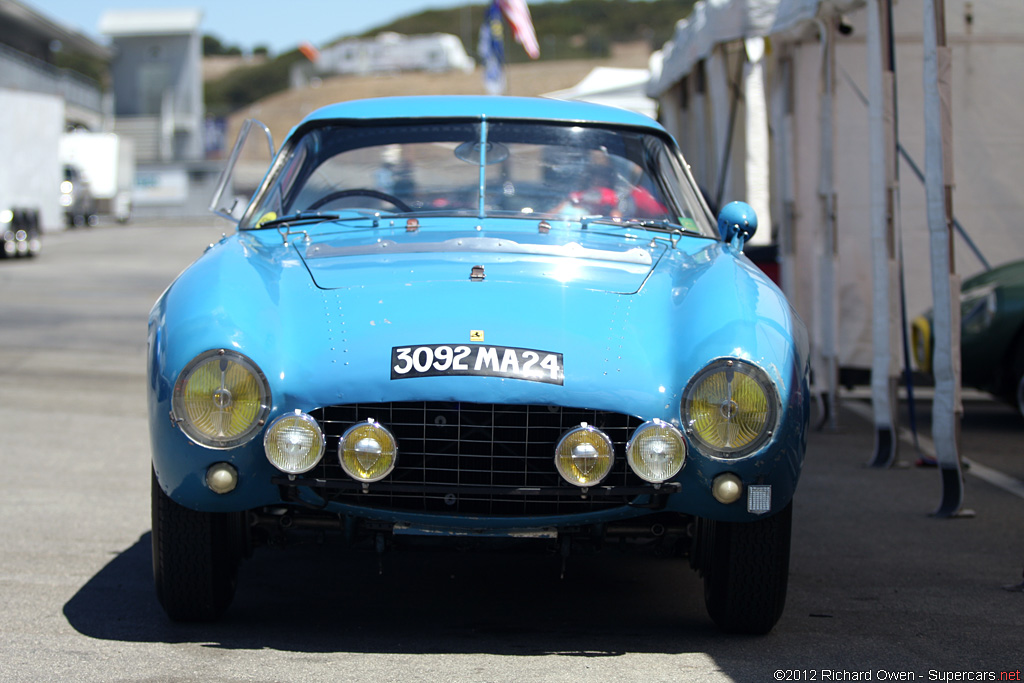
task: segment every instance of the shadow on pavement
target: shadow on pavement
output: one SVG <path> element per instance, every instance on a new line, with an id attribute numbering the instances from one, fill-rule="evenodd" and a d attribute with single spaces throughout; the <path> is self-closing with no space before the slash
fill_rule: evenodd
<path id="1" fill-rule="evenodd" d="M 482 653 L 512 655 L 618 656 L 627 652 L 681 653 L 706 651 L 710 641 L 722 638 L 705 614 L 700 580 L 683 559 L 600 555 L 569 558 L 565 578 L 560 578 L 561 561 L 558 556 L 393 551 L 380 560 L 373 552 L 350 552 L 331 546 L 297 546 L 282 550 L 262 548 L 242 566 L 235 601 L 222 620 L 213 624 L 177 624 L 167 619 L 156 599 L 151 579 L 150 538 L 148 532 L 91 578 L 63 607 L 68 624 L 87 637 L 131 642 L 202 643 L 228 649 L 270 649 L 299 652 L 432 653 Z"/>
<path id="2" fill-rule="evenodd" d="M 213 648 L 307 653 L 482 654 L 517 656 L 615 657 L 633 653 L 704 656 L 697 669 L 722 673 L 737 681 L 771 680 L 776 671 L 871 671 L 875 681 L 885 671 L 914 675 L 917 680 L 962 680 L 931 675 L 973 670 L 995 673 L 1020 669 L 1019 641 L 1024 623 L 1021 595 L 1001 588 L 1020 579 L 1022 499 L 968 475 L 965 501 L 978 514 L 972 519 L 939 520 L 928 515 L 939 501 L 940 483 L 936 470 L 908 466 L 879 471 L 865 466 L 872 451 L 871 423 L 845 410 L 839 431 L 810 433 L 808 456 L 795 504 L 793 550 L 787 608 L 775 630 L 764 638 L 727 637 L 716 630 L 704 612 L 701 582 L 684 560 L 612 555 L 570 557 L 564 580 L 555 555 L 391 551 L 379 562 L 374 553 L 351 553 L 334 546 L 298 546 L 282 551 L 265 547 L 241 567 L 237 597 L 221 623 L 188 625 L 170 623 L 157 603 L 152 585 L 148 532 L 91 578 L 64 606 L 64 616 L 77 632 L 95 639 L 148 643 L 194 643 Z M 972 454 L 984 450 L 1016 467 L 1021 461 L 1017 433 L 968 429 L 963 439 Z M 994 408 L 987 420 L 1011 422 Z"/>

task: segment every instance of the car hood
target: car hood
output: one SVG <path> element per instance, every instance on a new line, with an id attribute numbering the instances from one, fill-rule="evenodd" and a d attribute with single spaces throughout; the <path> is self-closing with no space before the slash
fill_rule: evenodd
<path id="1" fill-rule="evenodd" d="M 155 328 L 163 318 L 176 320 L 174 327 L 152 340 L 157 357 L 170 350 L 163 363 L 162 391 L 169 391 L 180 371 L 195 354 L 228 345 L 251 358 L 272 382 L 275 410 L 310 409 L 340 403 L 435 400 L 488 402 L 499 394 L 505 402 L 579 406 L 678 420 L 678 401 L 687 382 L 706 363 L 728 351 L 764 366 L 784 393 L 799 374 L 788 349 L 806 349 L 802 327 L 781 294 L 750 262 L 731 253 L 726 245 L 701 237 L 682 237 L 672 247 L 661 240 L 601 241 L 559 247 L 617 253 L 627 259 L 590 252 L 573 258 L 508 247 L 447 251 L 435 250 L 436 237 L 404 251 L 346 240 L 293 237 L 286 246 L 269 233 L 231 237 L 212 248 L 169 289 L 150 315 Z M 492 367 L 535 359 L 537 368 L 552 353 L 560 358 L 564 382 L 534 381 L 493 373 L 488 376 L 433 376 L 395 371 L 411 362 L 427 365 L 427 350 L 442 347 L 494 353 Z M 483 280 L 470 277 L 475 265 L 483 265 Z M 644 250 L 652 261 L 648 266 L 641 255 L 632 249 Z"/>
<path id="2" fill-rule="evenodd" d="M 528 284 L 547 283 L 565 287 L 620 293 L 633 293 L 639 290 L 667 248 L 667 241 L 603 236 L 591 237 L 585 234 L 568 239 L 559 236 L 514 234 L 497 236 L 450 233 L 378 236 L 371 238 L 360 235 L 333 235 L 310 239 L 299 248 L 300 255 L 317 287 L 328 290 L 376 286 L 410 286 L 428 283 L 476 281 Z"/>

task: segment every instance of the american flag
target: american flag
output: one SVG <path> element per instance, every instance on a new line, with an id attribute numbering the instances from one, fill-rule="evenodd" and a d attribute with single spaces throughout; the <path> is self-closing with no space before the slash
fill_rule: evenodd
<path id="1" fill-rule="evenodd" d="M 539 58 L 540 52 L 538 41 L 526 0 L 497 0 L 502 11 L 511 26 L 515 40 L 522 45 L 531 60 Z"/>

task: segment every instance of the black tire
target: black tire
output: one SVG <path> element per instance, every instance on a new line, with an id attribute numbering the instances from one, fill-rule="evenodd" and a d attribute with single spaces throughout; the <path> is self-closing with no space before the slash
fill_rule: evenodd
<path id="1" fill-rule="evenodd" d="M 1015 401 L 1015 405 L 1019 414 L 1024 418 L 1024 369 L 1018 375 L 1016 388 Z"/>
<path id="2" fill-rule="evenodd" d="M 176 621 L 212 621 L 218 619 L 231 603 L 234 596 L 238 566 L 246 551 L 245 513 L 210 513 L 195 511 L 177 504 L 163 492 L 154 474 L 152 478 L 152 544 L 154 581 L 158 600 L 170 618 Z"/>
<path id="3" fill-rule="evenodd" d="M 774 516 L 746 523 L 699 520 L 695 562 L 704 580 L 705 603 L 709 616 L 724 632 L 760 635 L 770 632 L 782 615 L 787 592 L 791 538 L 792 507 L 791 503 Z"/>

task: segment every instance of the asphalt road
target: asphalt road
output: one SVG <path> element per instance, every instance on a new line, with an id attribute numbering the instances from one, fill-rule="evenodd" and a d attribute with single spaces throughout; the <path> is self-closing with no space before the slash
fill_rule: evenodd
<path id="1" fill-rule="evenodd" d="M 971 519 L 937 520 L 928 515 L 938 504 L 940 481 L 937 471 L 907 466 L 881 471 L 864 468 L 873 447 L 870 426 L 856 410 L 842 409 L 838 431 L 810 434 L 807 463 L 796 501 L 790 593 L 786 613 L 772 634 L 757 639 L 718 634 L 704 613 L 700 582 L 683 561 L 617 557 L 571 558 L 562 579 L 556 557 L 448 554 L 347 555 L 329 547 L 310 546 L 284 551 L 262 549 L 243 566 L 235 604 L 218 625 L 183 626 L 166 620 L 151 587 L 148 440 L 145 412 L 144 352 L 147 310 L 168 282 L 228 227 L 208 226 L 158 225 L 98 228 L 49 235 L 40 259 L 0 263 L 0 681 L 528 681 L 1019 680 L 1024 664 L 1024 594 L 1002 589 L 1020 581 L 1024 562 L 1024 498 L 969 473 L 966 479 L 967 506 L 977 514 Z M 1017 479 L 1024 477 L 1024 420 L 1000 404 L 972 400 L 964 420 L 964 455 Z M 916 456 L 904 445 L 902 461 Z"/>

